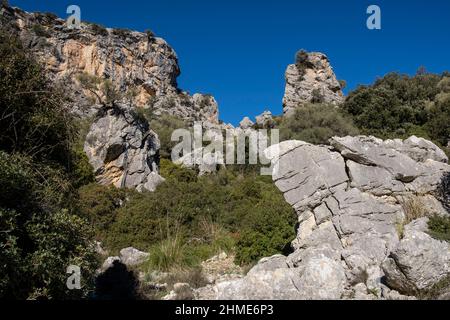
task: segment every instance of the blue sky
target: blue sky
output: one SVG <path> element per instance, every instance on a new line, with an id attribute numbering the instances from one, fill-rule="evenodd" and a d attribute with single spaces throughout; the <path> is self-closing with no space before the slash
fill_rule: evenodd
<path id="1" fill-rule="evenodd" d="M 414 74 L 419 66 L 425 66 L 428 71 L 439 73 L 450 69 L 450 1 L 446 0 L 347 0 L 343 1 L 329 0 L 258 0 L 149 0 L 143 1 L 87 0 L 10 0 L 10 4 L 17 6 L 28 11 L 49 11 L 65 18 L 67 5 L 76 4 L 81 7 L 82 20 L 94 22 L 110 27 L 120 27 L 142 31 L 150 29 L 168 41 L 178 54 L 182 73 L 178 80 L 180 87 L 192 93 L 199 92 L 213 94 L 219 103 L 221 120 L 236 124 L 245 116 L 253 117 L 268 108 L 275 114 L 282 114 L 282 98 L 284 91 L 284 72 L 287 65 L 293 62 L 296 51 L 303 48 L 309 51 L 321 51 L 328 55 L 338 78 L 348 81 L 348 89 L 353 89 L 359 84 L 370 84 L 378 77 L 392 71 Z M 382 13 L 382 30 L 367 30 L 366 25 L 366 8 L 372 4 L 380 5 Z"/>

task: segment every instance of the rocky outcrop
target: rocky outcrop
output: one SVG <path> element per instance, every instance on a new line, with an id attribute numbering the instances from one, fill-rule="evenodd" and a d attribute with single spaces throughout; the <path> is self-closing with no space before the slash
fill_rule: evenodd
<path id="1" fill-rule="evenodd" d="M 99 272 L 103 272 L 114 266 L 115 261 L 121 263 L 129 267 L 134 267 L 139 265 L 143 263 L 149 257 L 149 253 L 143 252 L 137 249 L 132 247 L 128 247 L 120 250 L 120 256 L 111 256 L 106 258 L 103 263 L 101 268 L 100 268 Z"/>
<path id="2" fill-rule="evenodd" d="M 406 140 L 384 141 L 373 137 L 359 136 L 357 137 L 331 138 L 331 146 L 317 146 L 299 141 L 286 141 L 279 144 L 280 158 L 273 158 L 274 147 L 267 148 L 266 155 L 276 164 L 273 176 L 274 183 L 284 194 L 285 199 L 295 210 L 298 216 L 297 236 L 292 243 L 293 253 L 286 257 L 278 256 L 260 261 L 244 278 L 215 284 L 216 299 L 339 299 L 343 298 L 364 299 L 408 299 L 407 295 L 413 295 L 429 289 L 450 275 L 448 243 L 432 239 L 426 232 L 426 223 L 420 219 L 405 227 L 403 239 L 398 229 L 408 214 L 403 203 L 405 197 L 420 197 L 428 202 L 427 208 L 439 202 L 435 197 L 435 193 L 445 173 L 450 171 L 450 167 L 440 149 L 430 142 L 413 137 Z M 437 214 L 448 215 L 447 211 L 441 206 L 434 206 Z"/>
<path id="3" fill-rule="evenodd" d="M 254 126 L 254 122 L 248 117 L 244 117 L 239 124 L 239 128 L 242 129 L 250 129 Z"/>
<path id="4" fill-rule="evenodd" d="M 244 278 L 232 281 L 222 282 L 216 285 L 217 299 L 224 300 L 268 300 L 279 299 L 288 300 L 311 299 L 339 299 L 344 291 L 345 279 L 345 275 L 343 266 L 337 262 L 319 254 L 320 255 L 310 257 L 301 268 L 290 268 L 286 262 L 286 257 L 275 256 L 267 259 L 264 259 L 247 274 Z"/>
<path id="5" fill-rule="evenodd" d="M 180 70 L 176 53 L 164 40 L 149 33 L 144 33 L 121 29 L 112 29 L 89 23 L 82 23 L 80 29 L 71 29 L 66 26 L 66 21 L 51 14 L 43 13 L 28 13 L 17 8 L 3 7 L 0 12 L 0 25 L 19 35 L 25 47 L 29 48 L 44 66 L 54 81 L 63 82 L 73 101 L 73 111 L 81 115 L 92 115 L 97 111 L 92 94 L 82 89 L 77 80 L 77 76 L 83 73 L 109 80 L 123 93 L 134 91 L 133 102 L 137 107 L 152 108 L 153 112 L 159 114 L 164 112 L 191 121 L 203 121 L 218 122 L 218 113 L 217 104 L 213 98 L 207 95 L 198 95 L 191 96 L 177 88 L 177 80 Z"/>
<path id="6" fill-rule="evenodd" d="M 385 274 L 387 284 L 391 287 L 402 293 L 411 295 L 424 294 L 432 289 L 437 284 L 450 277 L 450 245 L 446 242 L 436 240 L 426 233 L 427 229 L 427 218 L 422 218 L 411 223 L 405 227 L 403 238 L 387 259 L 383 262 L 383 270 Z"/>
<path id="7" fill-rule="evenodd" d="M 218 106 L 216 100 L 210 95 L 196 94 L 192 96 L 178 89 L 176 80 L 180 73 L 177 56 L 173 49 L 163 40 L 150 33 L 143 33 L 120 29 L 111 29 L 88 23 L 82 23 L 79 29 L 68 28 L 65 21 L 51 14 L 31 13 L 5 6 L 0 9 L 0 26 L 19 36 L 24 46 L 30 50 L 43 65 L 48 76 L 57 84 L 62 84 L 69 97 L 72 111 L 80 116 L 96 117 L 85 142 L 85 151 L 94 170 L 98 182 L 102 184 L 153 191 L 164 179 L 158 175 L 159 154 L 159 140 L 156 134 L 150 130 L 146 121 L 137 116 L 134 108 L 151 108 L 151 113 L 156 116 L 166 113 L 190 122 L 201 121 L 211 125 L 218 125 Z M 117 92 L 114 101 L 107 102 L 101 90 L 86 87 L 80 80 L 79 76 L 88 74 L 104 81 L 109 80 Z"/>
<path id="8" fill-rule="evenodd" d="M 285 75 L 286 82 L 285 93 L 283 99 L 283 110 L 284 114 L 289 114 L 298 107 L 303 104 L 314 102 L 318 102 L 329 103 L 337 105 L 343 102 L 344 98 L 340 84 L 336 78 L 329 61 L 326 55 L 318 52 L 305 53 L 302 55 L 297 54 L 297 64 L 292 64 L 288 66 Z"/>
<path id="9" fill-rule="evenodd" d="M 137 249 L 132 247 L 128 247 L 121 250 L 120 251 L 120 258 L 121 262 L 128 266 L 136 266 L 142 263 L 149 257 L 149 253 L 145 252 L 143 252 Z"/>
<path id="10" fill-rule="evenodd" d="M 271 128 L 275 125 L 273 117 L 271 112 L 266 110 L 261 114 L 257 116 L 256 117 L 256 125 L 260 128 Z"/>
<path id="11" fill-rule="evenodd" d="M 164 180 L 158 173 L 160 143 L 157 135 L 148 127 L 148 123 L 138 117 L 134 110 L 124 105 L 115 105 L 114 107 L 102 109 L 93 123 L 86 138 L 84 149 L 94 170 L 95 175 L 98 182 L 105 185 L 113 185 L 117 187 L 135 188 L 139 191 L 147 190 L 152 191 Z"/>

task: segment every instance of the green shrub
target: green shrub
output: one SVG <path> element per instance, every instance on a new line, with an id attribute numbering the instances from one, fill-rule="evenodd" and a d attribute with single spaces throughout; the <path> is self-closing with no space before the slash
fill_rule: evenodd
<path id="1" fill-rule="evenodd" d="M 116 102 L 122 100 L 127 95 L 121 91 L 110 79 L 102 79 L 96 76 L 91 75 L 87 73 L 81 73 L 77 75 L 77 79 L 83 89 L 88 91 L 92 96 L 93 104 L 97 102 L 103 105 L 113 106 Z"/>
<path id="2" fill-rule="evenodd" d="M 434 238 L 436 239 L 445 241 L 450 242 L 450 217 L 446 216 L 445 217 L 439 216 L 434 216 L 429 219 L 428 225 L 429 229 L 428 233 Z"/>
<path id="3" fill-rule="evenodd" d="M 160 156 L 163 158 L 170 159 L 171 155 L 172 149 L 178 142 L 172 142 L 171 137 L 174 130 L 179 129 L 187 129 L 188 127 L 186 122 L 176 117 L 166 114 L 162 114 L 161 116 L 155 119 L 151 119 L 147 118 L 150 123 L 150 128 L 158 134 L 161 143 Z"/>
<path id="4" fill-rule="evenodd" d="M 37 169 L 28 157 L 12 156 L 0 151 L 0 187 L 3 191 L 0 200 L 0 245 L 2 253 L 0 260 L 0 270 L 2 277 L 0 284 L 0 297 L 5 298 L 25 299 L 30 298 L 79 298 L 87 295 L 92 287 L 93 283 L 93 277 L 97 262 L 94 251 L 90 244 L 91 232 L 85 221 L 68 210 L 60 208 L 65 202 L 62 195 L 66 192 L 53 182 L 61 179 L 60 172 L 41 166 Z M 83 271 L 83 290 L 69 291 L 65 284 L 67 276 L 64 269 L 70 265 L 79 265 Z"/>
<path id="5" fill-rule="evenodd" d="M 280 135 L 280 140 L 300 140 L 316 144 L 326 144 L 331 137 L 338 136 L 354 135 L 358 134 L 358 130 L 354 125 L 350 116 L 335 106 L 323 104 L 309 104 L 297 108 L 292 116 L 284 117 L 279 125 Z"/>
<path id="6" fill-rule="evenodd" d="M 194 170 L 182 167 L 182 166 L 174 164 L 171 160 L 163 158 L 160 162 L 160 174 L 166 179 L 173 179 L 177 181 L 184 182 L 195 182 L 197 179 L 198 173 Z"/>
<path id="7" fill-rule="evenodd" d="M 296 54 L 295 60 L 295 64 L 298 70 L 299 74 L 299 81 L 302 81 L 306 72 L 307 67 L 308 69 L 308 54 L 305 50 L 301 49 L 303 50 L 299 50 Z"/>
<path id="8" fill-rule="evenodd" d="M 95 229 L 97 238 L 101 240 L 106 234 L 112 224 L 114 223 L 118 209 L 123 205 L 126 200 L 127 190 L 118 189 L 112 186 L 104 186 L 94 183 L 87 185 L 82 187 L 78 190 L 80 214 L 88 220 L 93 228 Z"/>
<path id="9" fill-rule="evenodd" d="M 222 169 L 216 176 L 198 177 L 183 173 L 184 169 L 175 166 L 168 179 L 154 193 L 146 192 L 142 193 L 128 192 L 127 199 L 121 207 L 116 207 L 115 212 L 107 221 L 112 221 L 105 230 L 99 232 L 106 247 L 114 251 L 130 246 L 146 251 L 152 251 L 152 245 L 159 243 L 159 252 L 156 265 L 170 265 L 164 261 L 180 260 L 170 258 L 179 252 L 170 249 L 176 249 L 181 246 L 183 255 L 183 264 L 189 266 L 195 265 L 221 251 L 232 252 L 241 237 L 245 237 L 237 247 L 239 251 L 248 247 L 252 254 L 245 253 L 238 261 L 244 263 L 263 256 L 267 253 L 279 253 L 295 236 L 295 216 L 292 209 L 284 200 L 282 195 L 273 184 L 271 180 L 260 176 L 241 176 Z M 106 198 L 103 211 L 107 212 L 113 209 L 112 199 Z M 169 244 L 178 246 L 168 247 L 166 240 L 175 238 L 178 240 Z M 83 198 L 87 208 L 98 209 Z M 251 233 L 264 235 L 250 239 L 247 235 Z M 99 192 L 92 191 L 93 196 Z M 163 249 L 170 251 L 164 254 Z M 160 256 L 167 253 L 167 257 Z"/>
<path id="10" fill-rule="evenodd" d="M 286 203 L 282 197 L 274 197 L 274 192 L 268 185 L 261 200 L 254 206 L 249 203 L 247 214 L 242 216 L 240 236 L 236 245 L 236 261 L 241 265 L 249 264 L 267 256 L 271 256 L 278 253 L 284 253 L 289 246 L 290 241 L 295 237 L 295 225 L 296 219 L 289 204 Z"/>
<path id="11" fill-rule="evenodd" d="M 51 36 L 49 32 L 46 29 L 46 28 L 39 24 L 34 24 L 32 27 L 33 32 L 38 36 L 47 38 Z"/>
<path id="12" fill-rule="evenodd" d="M 88 158 L 83 149 L 78 149 L 74 148 L 71 154 L 71 160 L 72 166 L 70 172 L 70 179 L 74 188 L 78 188 L 82 186 L 86 185 L 95 181 L 95 177 L 93 171 L 93 169 L 89 162 Z"/>
<path id="13" fill-rule="evenodd" d="M 84 150 L 84 145 L 85 139 L 92 123 L 92 119 L 86 119 L 82 120 L 78 120 L 75 122 L 76 130 L 76 135 L 70 151 L 70 165 L 69 163 L 70 180 L 72 181 L 72 185 L 76 190 L 82 186 L 95 182 L 95 178 L 94 171 Z"/>
<path id="14" fill-rule="evenodd" d="M 311 103 L 315 104 L 319 104 L 324 103 L 324 97 L 320 90 L 318 89 L 313 89 L 312 94 L 312 96 Z"/>
<path id="15" fill-rule="evenodd" d="M 151 30 L 145 30 L 145 32 L 149 40 L 154 38 L 155 36 L 154 32 Z"/>
<path id="16" fill-rule="evenodd" d="M 370 86 L 360 86 L 349 94 L 343 106 L 344 110 L 353 116 L 356 125 L 361 129 L 362 133 L 374 135 L 384 138 L 404 138 L 414 134 L 418 134 L 423 137 L 432 139 L 442 145 L 446 145 L 449 135 L 449 127 L 442 124 L 448 123 L 450 109 L 448 95 L 450 91 L 446 83 L 446 76 L 426 73 L 419 73 L 412 77 L 395 73 L 390 73 Z"/>
<path id="17" fill-rule="evenodd" d="M 29 155 L 38 160 L 54 161 L 64 166 L 69 163 L 70 154 L 68 150 L 75 135 L 75 128 L 72 115 L 67 109 L 67 105 L 61 88 L 57 87 L 47 79 L 43 69 L 23 47 L 18 40 L 0 32 L 0 108 L 2 112 L 0 119 L 0 149 L 9 152 L 19 152 Z"/>
<path id="18" fill-rule="evenodd" d="M 131 35 L 131 31 L 129 29 L 125 29 L 117 28 L 118 29 L 113 29 L 113 34 L 121 38 L 125 38 Z"/>
<path id="19" fill-rule="evenodd" d="M 437 102 L 430 110 L 429 113 L 428 121 L 425 126 L 424 131 L 435 141 L 442 146 L 446 146 L 450 140 L 450 98 L 445 99 L 447 100 Z"/>
<path id="20" fill-rule="evenodd" d="M 441 181 L 438 187 L 437 194 L 438 198 L 442 203 L 445 209 L 450 213 L 450 172 L 447 172 L 442 176 Z"/>

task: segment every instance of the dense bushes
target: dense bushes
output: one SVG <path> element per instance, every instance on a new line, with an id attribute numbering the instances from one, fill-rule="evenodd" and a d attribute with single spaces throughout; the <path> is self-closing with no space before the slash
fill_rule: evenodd
<path id="1" fill-rule="evenodd" d="M 259 176 L 239 176 L 223 169 L 217 176 L 200 177 L 185 172 L 190 170 L 179 168 L 177 171 L 185 173 L 169 175 L 167 181 L 153 193 L 139 193 L 127 190 L 127 199 L 118 208 L 115 196 L 111 197 L 113 190 L 103 187 L 105 191 L 99 191 L 97 187 L 90 186 L 80 189 L 80 199 L 95 199 L 87 202 L 84 210 L 88 216 L 92 212 L 105 218 L 106 222 L 96 226 L 101 239 L 107 247 L 115 251 L 128 246 L 133 246 L 142 250 L 153 248 L 150 252 L 158 252 L 158 247 L 171 248 L 174 253 L 164 257 L 159 256 L 154 259 L 156 265 L 166 266 L 169 260 L 182 261 L 186 264 L 198 263 L 200 258 L 207 258 L 221 250 L 231 250 L 233 243 L 237 241 L 236 250 L 238 263 L 248 263 L 269 254 L 280 252 L 295 236 L 294 228 L 295 222 L 293 211 L 270 180 Z M 96 203 L 96 199 L 104 192 L 103 201 Z"/>
<path id="2" fill-rule="evenodd" d="M 349 94 L 342 108 L 353 116 L 355 123 L 364 134 L 372 134 L 382 138 L 405 137 L 415 134 L 426 138 L 430 138 L 442 145 L 446 145 L 450 135 L 450 129 L 448 125 L 450 117 L 450 93 L 449 78 L 447 74 L 438 75 L 421 72 L 412 77 L 395 73 L 391 73 L 380 79 L 370 86 L 361 86 Z"/>
<path id="3" fill-rule="evenodd" d="M 83 156 L 74 154 L 74 141 L 76 137 L 76 127 L 70 114 L 66 109 L 64 96 L 46 78 L 41 68 L 14 37 L 0 33 L 0 123 L 2 130 L 0 134 L 0 214 L 0 275 L 0 298 L 36 299 L 41 298 L 77 298 L 86 296 L 92 287 L 94 271 L 97 263 L 91 243 L 92 235 L 84 219 L 76 214 L 76 200 L 73 196 L 74 185 L 82 185 L 89 175 L 83 168 L 87 165 L 78 163 Z M 82 269 L 82 290 L 68 290 L 66 286 L 67 275 L 66 268 L 70 265 L 77 265 Z"/>
<path id="4" fill-rule="evenodd" d="M 61 298 L 80 297 L 86 295 L 92 285 L 92 277 L 95 269 L 96 261 L 93 249 L 90 245 L 91 234 L 84 220 L 71 212 L 67 199 L 68 183 L 61 175 L 65 172 L 34 163 L 30 158 L 17 155 L 10 155 L 0 151 L 0 186 L 2 193 L 0 200 L 0 245 L 1 249 L 0 266 L 2 277 L 0 284 L 0 297 L 24 299 L 29 298 Z M 83 271 L 83 290 L 69 291 L 66 287 L 67 274 L 64 269 L 70 265 L 78 265 Z"/>
<path id="5" fill-rule="evenodd" d="M 308 104 L 297 108 L 292 116 L 284 117 L 279 125 L 281 140 L 300 140 L 316 144 L 325 144 L 333 136 L 339 136 L 354 135 L 358 134 L 358 130 L 354 125 L 350 116 L 335 106 L 324 104 Z"/>
<path id="6" fill-rule="evenodd" d="M 79 208 L 83 215 L 90 223 L 93 228 L 96 232 L 97 237 L 101 238 L 107 235 L 107 231 L 115 220 L 116 214 L 116 210 L 121 207 L 126 197 L 127 191 L 110 186 L 108 187 L 99 185 L 94 183 L 84 186 L 79 189 Z"/>
<path id="7" fill-rule="evenodd" d="M 0 149 L 10 152 L 18 152 L 25 153 L 37 159 L 45 159 L 67 164 L 70 155 L 66 150 L 75 131 L 71 118 L 66 109 L 63 97 L 46 78 L 40 67 L 21 46 L 17 40 L 7 35 L 0 33 L 0 119 L 0 125 L 2 129 L 0 133 Z"/>

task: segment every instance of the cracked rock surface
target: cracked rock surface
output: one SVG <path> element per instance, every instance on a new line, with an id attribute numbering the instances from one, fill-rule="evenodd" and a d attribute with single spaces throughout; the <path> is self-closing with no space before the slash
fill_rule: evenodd
<path id="1" fill-rule="evenodd" d="M 113 185 L 119 188 L 134 188 L 140 191 L 146 190 L 153 191 L 164 180 L 158 173 L 160 141 L 157 135 L 149 128 L 148 123 L 139 119 L 134 111 L 125 105 L 117 105 L 111 108 L 104 109 L 98 114 L 90 129 L 85 141 L 84 150 L 93 168 L 97 181 L 104 185 Z"/>
<path id="2" fill-rule="evenodd" d="M 273 176 L 274 183 L 284 194 L 285 199 L 295 210 L 298 216 L 297 236 L 292 243 L 293 253 L 286 257 L 278 256 L 263 259 L 242 279 L 215 284 L 216 299 L 408 299 L 432 287 L 450 275 L 449 243 L 432 239 L 427 233 L 427 225 L 422 218 L 406 226 L 402 239 L 397 226 L 404 221 L 406 215 L 402 200 L 408 197 L 419 197 L 427 208 L 435 214 L 448 215 L 434 195 L 444 174 L 450 170 L 447 158 L 440 149 L 431 142 L 414 137 L 404 140 L 381 140 L 373 137 L 359 136 L 341 138 L 335 137 L 330 140 L 331 146 L 317 146 L 299 141 L 286 141 L 279 144 L 280 157 L 271 160 L 279 165 Z M 273 155 L 273 146 L 266 151 L 267 156 Z"/>
<path id="3" fill-rule="evenodd" d="M 325 54 L 318 52 L 309 52 L 307 55 L 303 70 L 299 70 L 296 64 L 292 64 L 287 67 L 285 74 L 286 83 L 285 88 L 285 93 L 283 99 L 283 110 L 284 114 L 288 115 L 300 105 L 312 102 L 316 99 L 315 95 L 319 95 L 323 102 L 337 105 L 342 103 L 344 99 L 340 84 L 335 75 L 328 58 Z"/>

